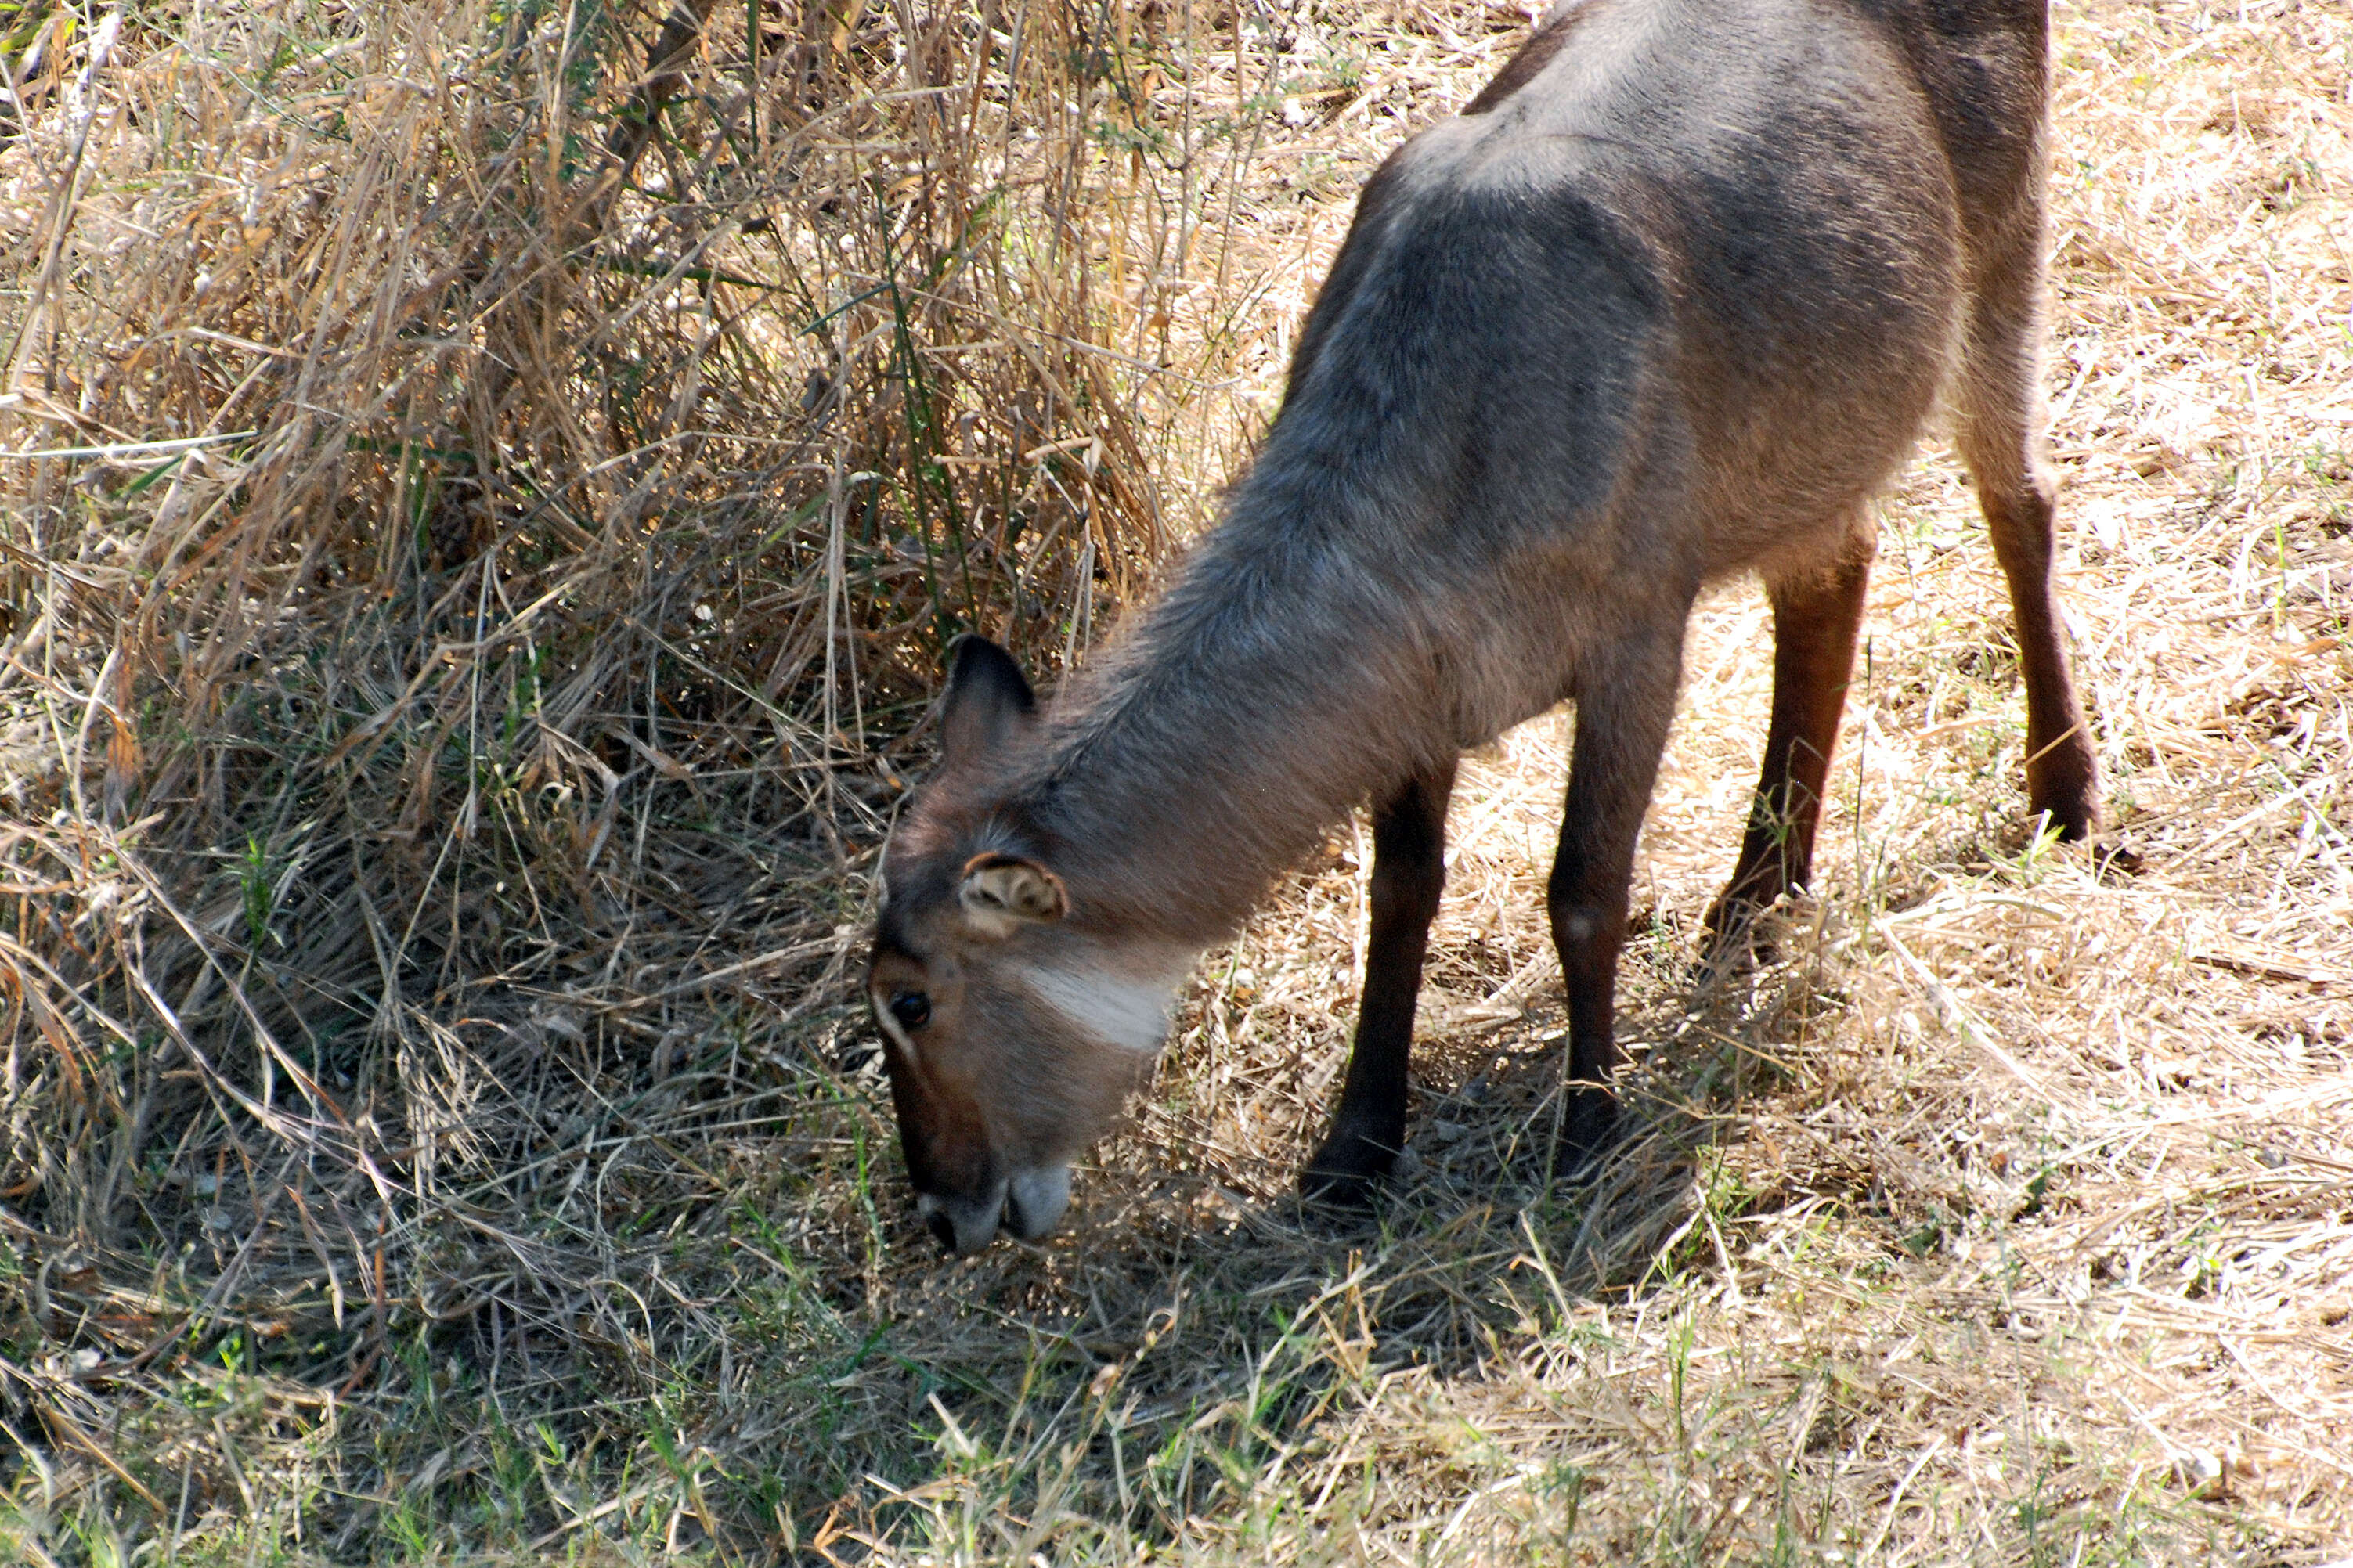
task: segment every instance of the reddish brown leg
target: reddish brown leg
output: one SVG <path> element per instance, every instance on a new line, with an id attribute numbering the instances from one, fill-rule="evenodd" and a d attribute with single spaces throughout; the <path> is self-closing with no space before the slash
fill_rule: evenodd
<path id="1" fill-rule="evenodd" d="M 1444 879 L 1445 816 L 1456 771 L 1453 763 L 1410 783 L 1375 814 L 1366 978 L 1353 1050 L 1331 1133 L 1303 1175 L 1303 1190 L 1312 1200 L 1354 1205 L 1368 1199 L 1372 1182 L 1389 1172 L 1404 1142 L 1410 1045 L 1429 930 L 1439 904 Z"/>
<path id="2" fill-rule="evenodd" d="M 1564 824 L 1547 892 L 1552 928 L 1563 967 L 1570 1034 L 1567 1113 L 1555 1152 L 1555 1171 L 1573 1179 L 1588 1173 L 1614 1139 L 1619 1110 L 1609 1087 L 1618 1055 L 1614 1040 L 1614 985 L 1617 963 L 1624 939 L 1634 849 L 1673 714 L 1687 599 L 1668 626 L 1624 635 L 1577 675 L 1575 742 Z"/>
<path id="3" fill-rule="evenodd" d="M 1858 515 L 1841 561 L 1828 568 L 1768 584 L 1775 630 L 1775 688 L 1763 766 L 1740 856 L 1731 879 L 1705 918 L 1712 942 L 1720 942 L 1790 889 L 1807 884 L 1821 802 L 1851 676 L 1876 537 L 1869 517 Z"/>
<path id="4" fill-rule="evenodd" d="M 2030 805 L 2067 840 L 2095 837 L 2102 826 L 2098 769 L 2091 731 L 2073 686 L 2052 579 L 2055 484 L 2042 456 L 2042 235 L 2039 210 L 2010 237 L 1989 247 L 1971 304 L 1956 398 L 1957 447 L 1975 478 L 1998 560 L 2008 580 L 2028 705 L 2027 780 Z"/>

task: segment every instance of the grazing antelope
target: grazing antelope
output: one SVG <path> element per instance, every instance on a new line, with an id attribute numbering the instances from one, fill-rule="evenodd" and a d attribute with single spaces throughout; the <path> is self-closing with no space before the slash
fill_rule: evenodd
<path id="1" fill-rule="evenodd" d="M 1301 338 L 1282 412 L 1226 510 L 1159 596 L 1042 710 L 1010 658 L 977 637 L 958 645 L 943 706 L 940 764 L 891 843 L 869 982 L 920 1211 L 955 1251 L 1049 1232 L 1068 1204 L 1068 1163 L 1106 1130 L 1153 1063 L 1188 966 L 1358 802 L 1375 805 L 1369 949 L 1354 1051 L 1330 1137 L 1306 1171 L 1310 1193 L 1348 1200 L 1389 1169 L 1404 1140 L 1409 1046 L 1458 752 L 1569 698 L 1575 747 L 1548 906 L 1567 994 L 1570 1101 L 1556 1163 L 1582 1169 L 1612 1137 L 1613 991 L 1636 838 L 1671 722 L 1688 611 L 1711 577 L 1757 573 L 1775 616 L 1775 691 L 1762 775 L 1737 865 L 1707 924 L 1721 936 L 1805 879 L 1875 544 L 1868 501 L 1903 460 L 1941 390 L 2010 589 L 2027 698 L 2029 803 L 2065 838 L 2099 830 L 2096 756 L 2070 677 L 2052 584 L 2053 485 L 2039 456 L 2047 16 L 2040 0 L 1588 0 L 1561 6 L 1461 115 L 1414 136 L 1374 176 Z"/>

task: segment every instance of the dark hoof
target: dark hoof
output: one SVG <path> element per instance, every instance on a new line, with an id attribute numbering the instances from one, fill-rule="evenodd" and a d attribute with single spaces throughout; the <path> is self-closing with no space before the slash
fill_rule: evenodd
<path id="1" fill-rule="evenodd" d="M 1770 957 L 1769 952 L 1758 951 L 1760 942 L 1769 949 L 1769 943 L 1758 928 L 1758 917 L 1765 912 L 1761 908 L 1743 905 L 1728 910 L 1721 904 L 1710 910 L 1700 952 L 1702 967 L 1710 971 L 1722 970 L 1744 955 L 1754 952 L 1760 958 Z"/>
<path id="2" fill-rule="evenodd" d="M 1733 972 L 1745 963 L 1769 963 L 1778 956 L 1778 925 L 1765 919 L 1778 905 L 1778 900 L 1761 904 L 1735 900 L 1726 894 L 1708 911 L 1699 961 L 1703 982 Z"/>
<path id="3" fill-rule="evenodd" d="M 1757 918 L 1777 900 L 1773 898 L 1758 899 L 1753 890 L 1736 884 L 1725 889 L 1712 903 L 1702 922 L 1707 946 L 1712 951 L 1735 939 L 1751 926 Z"/>
<path id="4" fill-rule="evenodd" d="M 2079 785 L 2056 786 L 2047 789 L 2036 789 L 2030 779 L 2030 820 L 2036 832 L 2052 832 L 2063 843 L 2099 842 L 2105 836 L 2103 816 L 2093 795 Z"/>
<path id="5" fill-rule="evenodd" d="M 2039 806 L 2029 825 L 2034 834 L 2053 833 L 2061 843 L 2085 845 L 2090 854 L 2096 879 L 2138 875 L 2143 868 L 2142 857 L 2109 828 L 2103 815 L 2086 805 Z"/>
<path id="6" fill-rule="evenodd" d="M 2103 881 L 2138 876 L 2144 868 L 2144 862 L 2138 852 L 2119 839 L 2104 835 L 2093 842 L 2092 850 L 2095 879 Z"/>
<path id="7" fill-rule="evenodd" d="M 1364 1138 L 1335 1136 L 1312 1160 L 1300 1179 L 1303 1200 L 1314 1206 L 1354 1212 L 1368 1211 L 1372 1206 L 1377 1183 L 1396 1167 L 1398 1152 Z"/>
<path id="8" fill-rule="evenodd" d="M 1704 951 L 1712 954 L 1747 926 L 1756 912 L 1755 908 L 1745 900 L 1736 901 L 1727 895 L 1719 897 L 1708 909 L 1703 921 Z"/>
<path id="9" fill-rule="evenodd" d="M 1556 1179 L 1573 1184 L 1588 1183 L 1597 1176 L 1603 1163 L 1618 1139 L 1620 1116 L 1619 1105 L 1609 1089 L 1588 1083 L 1570 1085 L 1567 1115 L 1554 1149 L 1553 1172 Z"/>

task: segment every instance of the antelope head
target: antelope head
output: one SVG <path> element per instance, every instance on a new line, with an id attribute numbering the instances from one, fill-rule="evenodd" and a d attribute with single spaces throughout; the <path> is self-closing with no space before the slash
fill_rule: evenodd
<path id="1" fill-rule="evenodd" d="M 884 865 L 884 898 L 870 961 L 868 994 L 881 1035 L 906 1162 L 928 1228 L 955 1253 L 980 1250 L 1002 1229 L 1030 1242 L 1053 1229 L 1069 1204 L 1071 1161 L 1111 1127 L 1129 1093 L 1141 1086 L 1166 1036 L 1169 1004 L 1194 954 L 1128 931 L 1089 895 L 1103 879 L 1025 811 L 1009 784 L 1039 744 L 1036 699 L 1016 663 L 994 643 L 970 636 L 958 645 L 942 708 L 942 762 L 895 834 Z"/>

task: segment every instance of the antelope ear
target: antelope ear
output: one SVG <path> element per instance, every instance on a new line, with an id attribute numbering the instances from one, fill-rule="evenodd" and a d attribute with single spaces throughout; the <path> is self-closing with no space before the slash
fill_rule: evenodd
<path id="1" fill-rule="evenodd" d="M 1045 922 L 1061 920 L 1067 911 L 1067 896 L 1061 880 L 1051 872 L 1032 861 L 1006 854 L 987 853 L 974 857 L 965 867 L 959 889 L 959 901 L 970 923 L 979 933 L 997 941 L 1011 935 L 1025 922 Z"/>
<path id="2" fill-rule="evenodd" d="M 1014 731 L 1035 711 L 1035 694 L 1015 661 L 1002 647 L 975 633 L 957 638 L 942 710 L 942 760 L 951 763 L 971 761 L 999 750 Z"/>

